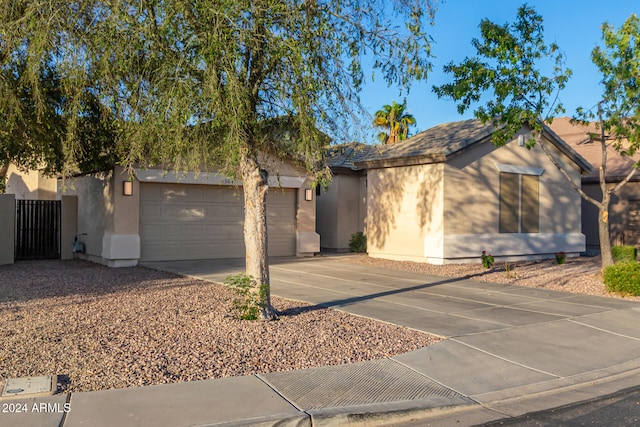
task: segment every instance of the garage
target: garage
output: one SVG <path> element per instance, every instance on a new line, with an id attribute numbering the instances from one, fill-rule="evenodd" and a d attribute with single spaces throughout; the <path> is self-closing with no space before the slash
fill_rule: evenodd
<path id="1" fill-rule="evenodd" d="M 178 260 L 245 257 L 243 226 L 244 214 L 242 188 L 233 186 L 156 183 L 140 183 L 140 261 Z M 296 256 L 296 190 L 292 188 L 271 188 L 268 193 L 267 202 L 268 228 L 269 235 L 268 248 L 270 256 Z"/>

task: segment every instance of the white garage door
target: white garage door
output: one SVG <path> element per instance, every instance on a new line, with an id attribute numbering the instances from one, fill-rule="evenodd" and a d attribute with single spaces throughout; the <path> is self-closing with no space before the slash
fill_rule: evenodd
<path id="1" fill-rule="evenodd" d="M 244 213 L 242 188 L 225 186 L 142 183 L 141 187 L 140 216 L 141 260 L 146 261 L 199 259 L 244 257 L 243 226 Z M 295 256 L 296 243 L 295 234 L 295 203 L 296 193 L 294 189 L 269 189 L 267 201 L 268 229 L 269 237 L 268 246 L 269 256 Z"/>

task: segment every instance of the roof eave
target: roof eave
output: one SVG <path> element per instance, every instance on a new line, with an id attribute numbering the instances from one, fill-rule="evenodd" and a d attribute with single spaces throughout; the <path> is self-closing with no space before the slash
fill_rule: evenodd
<path id="1" fill-rule="evenodd" d="M 434 153 L 436 154 L 431 154 L 416 156 L 402 157 L 392 158 L 376 159 L 357 162 L 354 164 L 358 167 L 364 169 L 377 169 L 394 167 L 405 166 L 411 166 L 425 164 L 440 163 L 446 161 L 446 156 L 442 153 Z"/>
<path id="2" fill-rule="evenodd" d="M 589 162 L 572 148 L 545 124 L 543 124 L 543 133 L 552 143 L 559 150 L 568 157 L 581 168 L 582 171 L 588 173 L 592 171 L 593 167 Z"/>

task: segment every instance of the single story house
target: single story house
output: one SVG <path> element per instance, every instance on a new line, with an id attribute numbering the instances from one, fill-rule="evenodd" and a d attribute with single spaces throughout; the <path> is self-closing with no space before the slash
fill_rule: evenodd
<path id="1" fill-rule="evenodd" d="M 245 257 L 243 229 L 244 206 L 241 182 L 213 173 L 190 173 L 177 175 L 158 169 L 135 168 L 131 181 L 126 169 L 117 166 L 108 171 L 72 178 L 59 183 L 58 195 L 77 195 L 77 232 L 85 252 L 78 257 L 116 267 L 133 266 L 142 261 L 182 260 Z M 267 201 L 269 256 L 307 256 L 319 251 L 319 237 L 315 231 L 315 199 L 311 190 L 312 179 L 302 170 L 286 162 L 269 162 L 272 166 Z"/>
<path id="2" fill-rule="evenodd" d="M 581 204 L 579 196 L 538 145 L 530 150 L 524 146 L 530 135 L 530 129 L 524 128 L 504 146 L 497 147 L 491 143 L 493 127 L 477 119 L 438 125 L 396 144 L 376 147 L 364 157 L 353 160 L 353 169 L 366 172 L 366 232 L 369 256 L 441 264 L 448 263 L 477 262 L 482 252 L 486 251 L 498 259 L 509 260 L 552 257 L 557 252 L 576 255 L 585 250 L 585 237 L 581 231 Z M 575 184 L 580 185 L 581 175 L 591 170 L 591 165 L 546 126 L 541 134 L 548 148 L 568 173 Z M 341 198 L 340 202 L 353 208 L 357 202 Z M 319 206 L 323 202 L 322 195 L 318 200 Z"/>
<path id="3" fill-rule="evenodd" d="M 602 200 L 599 176 L 599 168 L 602 162 L 602 153 L 600 139 L 601 132 L 593 123 L 586 125 L 571 123 L 571 119 L 567 117 L 554 118 L 549 127 L 583 157 L 594 166 L 591 172 L 582 176 L 582 189 L 591 197 L 597 200 Z M 628 182 L 617 192 L 612 197 L 609 208 L 609 221 L 611 245 L 629 245 L 640 247 L 640 171 L 637 171 Z M 640 155 L 630 158 L 620 156 L 612 145 L 615 139 L 612 135 L 604 135 L 607 142 L 607 164 L 605 180 L 609 189 L 624 179 L 633 168 L 634 162 L 640 161 Z M 598 208 L 583 198 L 582 203 L 582 231 L 585 235 L 588 249 L 599 250 L 598 215 Z"/>

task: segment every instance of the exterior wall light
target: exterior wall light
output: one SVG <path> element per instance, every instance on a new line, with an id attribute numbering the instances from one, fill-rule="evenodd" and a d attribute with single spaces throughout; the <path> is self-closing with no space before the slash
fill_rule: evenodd
<path id="1" fill-rule="evenodd" d="M 131 181 L 123 181 L 123 195 L 126 196 L 132 196 L 133 194 L 133 182 Z"/>
<path id="2" fill-rule="evenodd" d="M 312 189 L 308 188 L 309 189 L 305 189 L 305 200 L 308 201 L 312 201 L 313 193 Z"/>

